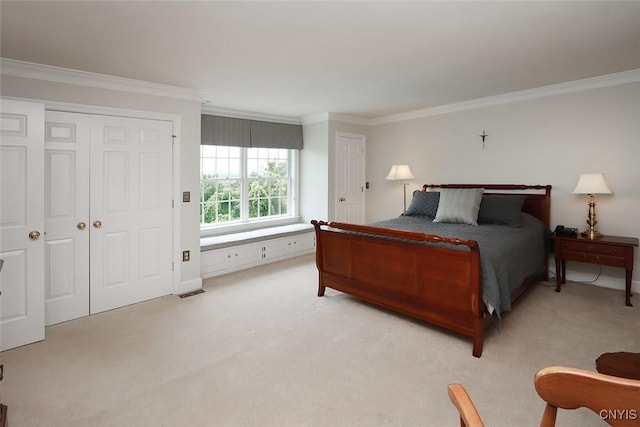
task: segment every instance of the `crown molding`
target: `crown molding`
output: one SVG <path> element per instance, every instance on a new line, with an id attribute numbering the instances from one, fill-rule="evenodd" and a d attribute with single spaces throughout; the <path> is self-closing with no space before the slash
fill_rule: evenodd
<path id="1" fill-rule="evenodd" d="M 331 120 L 360 125 L 369 125 L 370 119 L 363 118 L 345 114 L 325 112 L 326 113 L 321 113 L 309 115 L 305 115 L 301 117 L 301 122 L 303 125 L 307 125 Z"/>
<path id="2" fill-rule="evenodd" d="M 255 112 L 222 108 L 203 104 L 201 110 L 202 114 L 207 114 L 219 116 L 244 119 L 289 124 L 294 124 L 298 125 L 302 123 L 301 119 L 297 117 L 275 115 Z"/>
<path id="3" fill-rule="evenodd" d="M 207 94 L 186 88 L 112 76 L 89 72 L 4 58 L 0 58 L 0 66 L 1 74 L 5 75 L 70 84 L 158 96 L 199 101 L 211 98 Z M 204 104 L 201 111 L 223 116 L 293 124 L 300 124 L 300 120 L 296 118 L 212 107 Z"/>
<path id="4" fill-rule="evenodd" d="M 518 102 L 599 88 L 631 83 L 640 82 L 640 69 L 627 71 L 552 85 L 531 89 L 513 92 L 445 105 L 403 113 L 395 114 L 368 120 L 368 125 L 374 125 L 415 119 L 445 114 Z"/>
<path id="5" fill-rule="evenodd" d="M 294 124 L 309 124 L 332 120 L 366 126 L 403 121 L 500 105 L 546 97 L 617 85 L 640 82 L 640 68 L 623 72 L 508 93 L 418 110 L 369 119 L 338 113 L 323 113 L 298 117 L 281 116 L 221 108 L 203 104 L 202 112 L 230 117 Z M 59 67 L 21 61 L 0 57 L 0 73 L 6 75 L 92 87 L 158 96 L 191 100 L 202 101 L 212 98 L 205 93 L 186 88 L 117 77 Z"/>
<path id="6" fill-rule="evenodd" d="M 0 58 L 0 64 L 1 74 L 6 75 L 61 83 L 85 86 L 157 96 L 201 101 L 204 95 L 191 89 L 142 81 L 71 69 L 4 58 Z"/>
<path id="7" fill-rule="evenodd" d="M 370 119 L 349 115 L 337 113 L 329 113 L 329 119 L 332 120 L 343 122 L 360 125 L 369 125 Z"/>
<path id="8" fill-rule="evenodd" d="M 308 125 L 316 123 L 325 122 L 329 121 L 329 119 L 330 113 L 326 112 L 325 113 L 311 114 L 301 116 L 301 123 L 304 125 Z"/>

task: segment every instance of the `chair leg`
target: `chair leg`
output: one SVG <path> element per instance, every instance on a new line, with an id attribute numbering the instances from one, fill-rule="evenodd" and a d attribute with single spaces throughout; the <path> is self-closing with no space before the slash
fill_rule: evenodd
<path id="1" fill-rule="evenodd" d="M 540 427 L 555 427 L 556 423 L 557 407 L 547 404 L 545 407 L 541 421 Z"/>

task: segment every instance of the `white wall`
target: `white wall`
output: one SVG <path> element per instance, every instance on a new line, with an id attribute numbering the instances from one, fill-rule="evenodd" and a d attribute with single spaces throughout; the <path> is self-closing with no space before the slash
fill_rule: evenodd
<path id="1" fill-rule="evenodd" d="M 335 175 L 336 153 L 336 133 L 340 132 L 367 135 L 368 127 L 364 125 L 345 122 L 327 117 L 325 120 L 303 125 L 304 148 L 301 153 L 301 214 L 303 221 L 307 223 L 313 219 L 331 221 L 335 219 L 336 195 Z"/>
<path id="2" fill-rule="evenodd" d="M 370 126 L 367 144 L 367 171 L 371 185 L 367 199 L 367 222 L 396 216 L 402 205 L 402 185 L 384 180 L 392 163 L 408 163 L 417 178 L 408 190 L 416 190 L 424 183 L 489 183 L 552 184 L 551 223 L 586 229 L 587 196 L 571 194 L 581 173 L 604 172 L 613 194 L 609 196 L 597 196 L 598 229 L 606 234 L 640 238 L 640 82 L 621 85 L 417 119 Z M 569 263 L 567 275 L 570 280 L 588 281 L 594 278 L 599 270 L 597 266 Z M 596 284 L 624 289 L 624 273 L 621 269 L 606 268 Z M 640 289 L 640 250 L 636 250 L 634 288 L 637 293 Z M 485 129 L 488 135 L 484 149 L 479 135 Z"/>
<path id="3" fill-rule="evenodd" d="M 322 220 L 327 218 L 328 212 L 328 161 L 329 157 L 328 134 L 329 130 L 328 121 L 322 121 L 303 125 L 303 137 L 304 145 L 300 155 L 300 214 L 303 222 L 308 224 L 313 219 Z"/>
<path id="4" fill-rule="evenodd" d="M 181 116 L 181 150 L 180 154 L 181 164 L 181 191 L 190 191 L 192 202 L 183 204 L 180 200 L 175 201 L 181 210 L 180 250 L 191 250 L 191 261 L 181 264 L 181 286 L 183 290 L 196 288 L 201 285 L 200 273 L 199 218 L 198 208 L 199 176 L 200 115 L 201 109 L 200 102 L 195 101 L 160 97 L 82 86 L 3 75 L 0 90 L 1 96 L 47 101 L 154 112 L 177 115 Z"/>

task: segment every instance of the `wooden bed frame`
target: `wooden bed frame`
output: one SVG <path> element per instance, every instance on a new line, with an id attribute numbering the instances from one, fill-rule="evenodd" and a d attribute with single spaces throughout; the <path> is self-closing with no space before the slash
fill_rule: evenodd
<path id="1" fill-rule="evenodd" d="M 472 355 L 479 358 L 482 354 L 485 328 L 492 323 L 483 301 L 482 294 L 479 247 L 477 241 L 441 237 L 434 235 L 351 224 L 313 220 L 316 236 L 316 264 L 319 271 L 318 297 L 323 296 L 327 287 L 358 297 L 366 301 L 474 338 Z M 525 194 L 526 198 L 522 210 L 542 220 L 549 229 L 550 221 L 550 197 L 551 185 L 509 185 L 454 184 L 432 185 L 423 185 L 422 191 L 434 188 L 485 188 L 484 194 Z M 531 276 L 511 292 L 512 304 L 531 286 L 543 278 Z M 418 244 L 421 242 L 444 242 L 459 246 L 466 246 L 469 250 L 460 250 L 430 245 Z M 547 275 L 547 263 L 545 258 L 545 280 Z"/>

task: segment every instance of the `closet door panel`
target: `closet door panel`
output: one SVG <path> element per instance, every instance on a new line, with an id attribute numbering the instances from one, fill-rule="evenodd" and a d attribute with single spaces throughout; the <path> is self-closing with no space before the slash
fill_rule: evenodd
<path id="1" fill-rule="evenodd" d="M 102 116 L 96 116 L 92 118 L 91 190 L 91 312 L 95 313 L 171 293 L 172 265 L 171 253 L 172 237 L 172 126 L 170 122 Z"/>
<path id="2" fill-rule="evenodd" d="M 90 116 L 83 114 L 47 111 L 45 117 L 45 279 L 45 324 L 50 325 L 88 315 L 89 311 L 89 185 Z"/>

